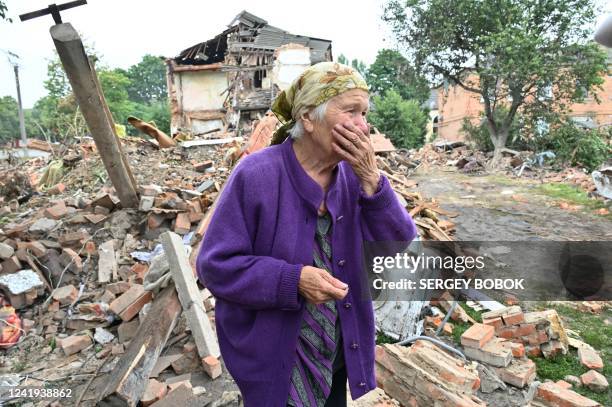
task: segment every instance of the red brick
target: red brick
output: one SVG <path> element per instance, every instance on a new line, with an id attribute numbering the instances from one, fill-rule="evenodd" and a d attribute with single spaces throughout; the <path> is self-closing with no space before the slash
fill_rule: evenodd
<path id="1" fill-rule="evenodd" d="M 160 400 L 166 395 L 167 391 L 167 387 L 165 383 L 161 383 L 154 379 L 149 379 L 144 395 L 141 397 L 140 401 L 143 407 L 147 407 L 159 400 Z"/>
<path id="2" fill-rule="evenodd" d="M 65 184 L 64 184 L 60 182 L 60 183 L 57 184 L 51 187 L 51 188 L 47 190 L 47 194 L 53 195 L 57 195 L 62 193 L 64 192 L 66 188 Z"/>
<path id="3" fill-rule="evenodd" d="M 481 324 L 478 323 L 473 325 L 461 335 L 461 343 L 463 346 L 475 348 L 481 348 L 488 342 L 493 338 L 495 332 L 493 326 Z"/>
<path id="4" fill-rule="evenodd" d="M 149 291 L 145 291 L 139 298 L 123 310 L 118 316 L 124 321 L 129 321 L 137 315 L 144 306 L 148 303 L 152 301 L 152 293 Z"/>
<path id="5" fill-rule="evenodd" d="M 53 299 L 57 301 L 62 305 L 68 305 L 73 303 L 77 299 L 78 295 L 78 290 L 72 285 L 66 285 L 53 290 Z"/>
<path id="6" fill-rule="evenodd" d="M 578 350 L 578 356 L 581 363 L 585 366 L 590 369 L 602 369 L 604 365 L 602 360 L 595 350 L 589 347 L 580 347 Z"/>
<path id="7" fill-rule="evenodd" d="M 484 345 L 482 348 L 465 347 L 464 350 L 465 355 L 469 358 L 498 367 L 507 367 L 511 362 L 513 357 L 512 353 L 507 344 L 508 342 L 504 339 L 495 337 Z"/>
<path id="8" fill-rule="evenodd" d="M 22 269 L 22 265 L 17 256 L 13 256 L 5 260 L 1 263 L 1 269 L 3 274 L 9 274 L 14 273 Z"/>
<path id="9" fill-rule="evenodd" d="M 61 219 L 62 218 L 68 213 L 68 209 L 65 204 L 63 200 L 60 200 L 54 205 L 44 210 L 44 216 L 57 220 Z"/>
<path id="10" fill-rule="evenodd" d="M 147 219 L 147 224 L 149 229 L 155 229 L 161 226 L 166 219 L 166 217 L 160 214 L 150 213 Z"/>
<path id="11" fill-rule="evenodd" d="M 122 294 L 130 289 L 131 285 L 129 282 L 123 281 L 118 281 L 120 282 L 106 284 L 106 290 L 107 290 L 113 294 L 116 295 Z"/>
<path id="12" fill-rule="evenodd" d="M 569 383 L 564 380 L 558 380 L 555 384 L 560 387 L 566 389 L 570 389 L 572 388 L 572 384 Z"/>
<path id="13" fill-rule="evenodd" d="M 536 364 L 530 359 L 514 359 L 508 367 L 504 368 L 497 368 L 496 371 L 500 379 L 505 382 L 519 388 L 523 388 L 534 380 L 536 376 Z"/>
<path id="14" fill-rule="evenodd" d="M 208 356 L 202 359 L 202 364 L 206 373 L 213 379 L 220 376 L 222 374 L 222 370 L 221 365 L 219 360 L 213 356 Z"/>
<path id="15" fill-rule="evenodd" d="M 189 214 L 185 212 L 180 212 L 182 213 L 178 213 L 174 223 L 174 227 L 173 228 L 174 232 L 183 235 L 189 233 L 189 232 L 191 228 L 191 223 L 189 218 Z"/>
<path id="16" fill-rule="evenodd" d="M 511 294 L 505 294 L 503 298 L 503 301 L 505 305 L 510 306 L 518 305 L 518 298 L 515 296 Z"/>
<path id="17" fill-rule="evenodd" d="M 46 255 L 48 250 L 47 249 L 43 244 L 37 241 L 33 241 L 35 242 L 28 242 L 27 246 L 27 250 L 29 250 L 34 256 L 38 258 L 42 257 Z"/>
<path id="18" fill-rule="evenodd" d="M 110 305 L 110 310 L 118 315 L 125 309 L 130 305 L 136 301 L 144 292 L 144 287 L 141 285 L 134 284 L 125 292 L 119 297 L 113 301 Z"/>
<path id="19" fill-rule="evenodd" d="M 558 355 L 567 353 L 567 348 L 560 341 L 556 340 L 550 340 L 552 341 L 542 344 L 540 347 L 545 358 L 553 358 Z"/>
<path id="20" fill-rule="evenodd" d="M 90 236 L 85 230 L 79 230 L 79 231 L 67 233 L 59 237 L 58 241 L 63 247 L 70 246 L 77 246 L 81 247 Z"/>
<path id="21" fill-rule="evenodd" d="M 512 355 L 516 358 L 521 358 L 525 356 L 525 348 L 523 344 L 519 343 L 512 342 L 508 342 L 508 345 L 507 345 L 510 349 L 512 353 Z"/>
<path id="22" fill-rule="evenodd" d="M 506 315 L 502 315 L 502 319 L 505 325 L 509 326 L 514 325 L 516 325 L 524 322 L 524 314 L 521 312 L 518 313 Z"/>
<path id="23" fill-rule="evenodd" d="M 536 332 L 536 328 L 535 324 L 531 323 L 523 323 L 518 326 L 517 331 L 517 335 L 520 336 L 527 336 Z"/>
<path id="24" fill-rule="evenodd" d="M 541 350 L 539 346 L 535 346 L 527 345 L 529 346 L 525 346 L 525 351 L 528 356 L 536 357 L 540 357 L 542 354 Z"/>
<path id="25" fill-rule="evenodd" d="M 199 363 L 198 358 L 196 352 L 191 352 L 187 353 L 184 353 L 176 360 L 171 363 L 173 369 L 177 375 L 182 375 L 188 373 L 197 369 Z"/>
<path id="26" fill-rule="evenodd" d="M 213 166 L 213 162 L 209 160 L 207 161 L 206 161 L 194 164 L 194 169 L 198 172 L 204 173 L 206 170 L 207 169 L 212 167 Z"/>
<path id="27" fill-rule="evenodd" d="M 483 324 L 493 326 L 495 329 L 496 330 L 502 327 L 503 325 L 503 321 L 502 323 L 501 317 L 495 317 L 497 318 L 484 319 L 484 317 L 482 322 Z"/>
<path id="28" fill-rule="evenodd" d="M 516 327 L 513 327 L 507 326 L 502 328 L 497 332 L 497 336 L 498 336 L 505 339 L 512 339 L 518 336 Z"/>
<path id="29" fill-rule="evenodd" d="M 60 257 L 60 262 L 64 268 L 70 264 L 68 269 L 72 272 L 76 274 L 80 273 L 83 267 L 81 258 L 75 251 L 69 248 L 62 248 L 62 254 Z"/>
<path id="30" fill-rule="evenodd" d="M 91 338 L 86 335 L 74 335 L 69 337 L 61 339 L 61 347 L 64 352 L 67 356 L 78 352 L 86 348 L 91 345 Z"/>
<path id="31" fill-rule="evenodd" d="M 135 277 L 134 281 L 139 284 L 142 284 L 145 276 L 148 271 L 148 265 L 141 263 L 135 263 L 131 268 L 131 272 L 134 277 Z"/>
<path id="32" fill-rule="evenodd" d="M 87 241 L 87 242 L 85 245 L 85 253 L 91 256 L 95 255 L 97 252 L 97 250 L 95 242 L 91 241 Z"/>
<path id="33" fill-rule="evenodd" d="M 598 372 L 594 370 L 591 370 L 579 376 L 583 385 L 593 391 L 601 393 L 605 392 L 609 388 L 609 383 L 603 375 Z"/>
<path id="34" fill-rule="evenodd" d="M 562 388 L 563 387 L 558 386 L 553 382 L 541 383 L 536 392 L 536 401 L 543 401 L 549 405 L 564 407 L 595 407 L 602 406 L 597 402 L 589 399 L 571 390 Z"/>

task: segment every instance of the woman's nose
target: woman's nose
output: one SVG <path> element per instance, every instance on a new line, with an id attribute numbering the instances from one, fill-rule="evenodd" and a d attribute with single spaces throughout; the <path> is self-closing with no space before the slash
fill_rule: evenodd
<path id="1" fill-rule="evenodd" d="M 353 124 L 359 128 L 367 135 L 369 131 L 369 127 L 366 118 L 366 116 L 362 115 L 356 115 L 354 119 L 353 120 Z"/>

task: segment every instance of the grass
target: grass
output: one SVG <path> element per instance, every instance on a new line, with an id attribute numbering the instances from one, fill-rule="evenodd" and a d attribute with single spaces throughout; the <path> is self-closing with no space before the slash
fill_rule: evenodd
<path id="1" fill-rule="evenodd" d="M 591 212 L 598 209 L 605 208 L 606 206 L 602 200 L 593 199 L 588 197 L 587 193 L 571 185 L 560 183 L 551 183 L 549 184 L 542 184 L 537 187 L 537 191 L 552 198 L 564 200 L 576 205 L 581 205 L 587 210 Z M 606 215 L 598 215 L 612 220 L 612 214 Z"/>
<path id="2" fill-rule="evenodd" d="M 604 364 L 603 374 L 609 382 L 612 382 L 612 349 L 612 326 L 604 324 L 603 319 L 612 318 L 612 310 L 608 309 L 603 314 L 597 315 L 582 312 L 568 306 L 560 305 L 554 307 L 562 318 L 566 328 L 577 332 L 583 341 L 599 351 Z M 567 375 L 573 375 L 578 377 L 589 370 L 580 363 L 576 351 L 572 350 L 566 355 L 561 355 L 553 359 L 533 358 L 536 364 L 538 377 L 541 381 L 548 379 L 556 381 L 562 379 Z M 584 387 L 578 387 L 573 390 L 606 406 L 612 406 L 612 390 L 605 393 L 596 393 Z"/>
<path id="3" fill-rule="evenodd" d="M 382 332 L 377 332 L 376 339 L 376 344 L 381 345 L 386 343 L 390 343 L 392 344 L 397 342 L 398 341 L 390 337 Z"/>

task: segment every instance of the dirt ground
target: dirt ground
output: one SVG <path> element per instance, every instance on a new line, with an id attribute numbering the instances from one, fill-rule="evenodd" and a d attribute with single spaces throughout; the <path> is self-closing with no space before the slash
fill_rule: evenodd
<path id="1" fill-rule="evenodd" d="M 426 172 L 418 172 L 410 178 L 419 183 L 417 190 L 430 198 L 434 198 L 439 201 L 443 209 L 458 212 L 455 240 L 466 241 L 472 240 L 491 241 L 544 240 L 569 241 L 606 241 L 612 239 L 612 220 L 579 208 L 572 211 L 559 207 L 560 201 L 541 192 L 540 182 L 536 180 L 511 178 L 497 175 L 468 175 L 452 170 L 433 169 Z"/>

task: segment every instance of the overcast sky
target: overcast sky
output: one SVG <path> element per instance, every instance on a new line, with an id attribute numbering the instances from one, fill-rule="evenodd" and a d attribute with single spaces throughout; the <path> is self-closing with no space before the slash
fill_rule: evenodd
<path id="1" fill-rule="evenodd" d="M 378 49 L 385 47 L 383 24 L 381 20 L 382 8 L 380 1 L 311 0 L 295 2 L 295 6 L 288 6 L 289 1 L 250 1 L 240 0 L 222 1 L 184 0 L 88 0 L 88 4 L 62 12 L 63 22 L 70 22 L 82 35 L 86 43 L 93 44 L 107 66 L 126 68 L 140 61 L 143 55 L 148 54 L 174 57 L 183 49 L 212 38 L 224 30 L 234 17 L 242 10 L 246 10 L 266 20 L 272 25 L 293 33 L 332 40 L 332 49 L 336 58 L 341 52 L 351 58 L 359 58 L 369 64 L 373 62 Z M 9 16 L 13 18 L 13 24 L 0 22 L 0 50 L 10 50 L 21 57 L 20 78 L 24 107 L 29 108 L 41 97 L 47 94 L 42 84 L 46 77 L 46 59 L 52 57 L 54 46 L 48 31 L 53 22 L 51 15 L 24 22 L 20 22 L 17 15 L 47 7 L 54 0 L 7 0 Z M 9 95 L 16 97 L 13 71 L 4 53 L 0 52 L 0 96 Z M 58 5 L 70 0 L 57 0 Z"/>
<path id="2" fill-rule="evenodd" d="M 182 50 L 213 37 L 225 29 L 228 23 L 242 10 L 246 10 L 266 20 L 272 25 L 293 33 L 332 40 L 332 47 L 335 58 L 342 52 L 348 57 L 361 59 L 368 64 L 373 63 L 378 49 L 393 47 L 389 32 L 381 20 L 383 0 L 318 0 L 296 1 L 260 0 L 256 1 L 236 0 L 207 1 L 201 0 L 89 0 L 87 5 L 62 12 L 64 22 L 70 22 L 82 35 L 87 44 L 92 44 L 107 66 L 126 68 L 140 61 L 144 54 L 162 55 L 166 57 L 174 57 Z M 7 0 L 8 13 L 14 23 L 0 22 L 0 96 L 9 95 L 16 97 L 13 69 L 2 50 L 8 50 L 20 56 L 20 72 L 21 88 L 24 107 L 31 108 L 38 99 L 46 94 L 43 83 L 46 78 L 47 59 L 52 58 L 54 46 L 49 34 L 49 27 L 54 24 L 50 15 L 21 23 L 17 15 L 47 7 L 54 0 Z M 70 0 L 55 0 L 59 5 Z M 608 3 L 607 12 L 612 12 L 612 8 Z M 597 21 L 605 17 L 604 13 Z"/>

